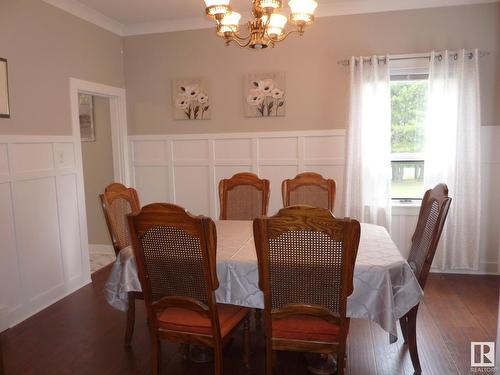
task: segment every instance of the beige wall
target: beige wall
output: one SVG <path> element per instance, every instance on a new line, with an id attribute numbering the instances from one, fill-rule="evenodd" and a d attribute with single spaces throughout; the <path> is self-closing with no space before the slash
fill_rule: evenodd
<path id="1" fill-rule="evenodd" d="M 241 50 L 235 47 L 225 47 L 223 41 L 215 37 L 213 30 L 200 30 L 127 37 L 124 42 L 124 59 L 130 134 L 191 133 L 345 128 L 347 120 L 348 96 L 348 68 L 336 65 L 337 60 L 356 55 L 415 53 L 446 49 L 475 48 L 488 51 L 492 54 L 481 60 L 483 111 L 483 125 L 500 125 L 500 60 L 498 56 L 500 17 L 500 4 L 490 4 L 320 18 L 301 39 L 292 37 L 274 49 L 259 51 Z M 287 117 L 267 119 L 249 119 L 243 117 L 243 80 L 246 73 L 283 71 L 287 74 Z M 171 109 L 171 81 L 175 77 L 209 77 L 213 108 L 211 121 L 174 121 Z"/>
<path id="2" fill-rule="evenodd" d="M 107 185 L 113 182 L 113 161 L 111 135 L 110 102 L 108 98 L 100 97 L 94 97 L 94 113 L 96 136 L 96 142 L 82 142 L 82 154 L 85 194 L 89 244 L 96 244 L 111 245 L 111 241 L 101 207 L 99 196 Z"/>
<path id="3" fill-rule="evenodd" d="M 0 119 L 0 134 L 24 134 L 67 135 L 71 134 L 69 91 L 69 77 L 77 78 L 120 87 L 124 87 L 122 51 L 122 38 L 45 3 L 40 0 L 0 0 L 0 57 L 8 58 L 9 70 L 10 98 L 12 119 Z"/>

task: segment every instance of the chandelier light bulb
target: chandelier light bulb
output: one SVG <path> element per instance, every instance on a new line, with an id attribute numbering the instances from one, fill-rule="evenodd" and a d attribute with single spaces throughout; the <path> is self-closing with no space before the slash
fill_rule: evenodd
<path id="1" fill-rule="evenodd" d="M 214 18 L 219 17 L 219 18 L 231 11 L 230 10 L 230 5 L 229 7 L 230 0 L 205 0 L 206 8 L 206 14 L 210 17 Z"/>
<path id="2" fill-rule="evenodd" d="M 259 0 L 257 3 L 257 7 L 261 9 L 271 9 L 276 10 L 281 8 L 282 6 L 282 0 Z"/>
<path id="3" fill-rule="evenodd" d="M 230 2 L 230 0 L 204 0 L 206 5 L 206 7 L 217 6 L 228 6 Z"/>
<path id="4" fill-rule="evenodd" d="M 267 34 L 272 37 L 276 37 L 280 36 L 283 32 L 284 29 L 287 22 L 287 17 L 281 14 L 276 13 L 272 13 L 270 17 L 269 23 L 267 27 Z M 263 15 L 262 20 L 263 24 L 266 25 L 268 20 L 268 15 Z"/>
<path id="5" fill-rule="evenodd" d="M 272 47 L 288 38 L 292 34 L 302 36 L 305 31 L 305 26 L 314 23 L 314 12 L 318 4 L 315 0 L 287 0 L 291 10 L 289 18 L 281 13 L 284 4 L 284 0 L 251 0 L 251 17 L 244 25 L 240 25 L 241 19 L 241 14 L 237 12 L 233 12 L 230 5 L 230 0 L 204 0 L 206 7 L 205 12 L 208 17 L 214 21 L 217 35 L 224 39 L 226 45 L 233 43 L 242 48 L 261 49 Z M 288 21 L 292 26 L 287 26 Z M 245 32 L 240 32 L 243 27 Z"/>
<path id="6" fill-rule="evenodd" d="M 290 19 L 292 23 L 297 24 L 309 24 L 313 22 L 314 18 L 314 12 L 319 3 L 313 0 L 290 0 L 288 4 L 290 5 L 291 11 Z"/>
<path id="7" fill-rule="evenodd" d="M 218 35 L 223 35 L 226 33 L 234 33 L 238 31 L 239 23 L 239 22 L 241 18 L 241 14 L 233 11 L 229 13 L 226 13 L 220 22 L 220 25 L 218 29 Z"/>

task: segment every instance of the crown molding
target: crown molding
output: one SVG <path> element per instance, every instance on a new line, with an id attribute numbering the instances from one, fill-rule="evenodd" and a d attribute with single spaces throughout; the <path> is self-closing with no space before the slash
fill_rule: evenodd
<path id="1" fill-rule="evenodd" d="M 120 36 L 129 36 L 180 31 L 212 28 L 214 24 L 203 15 L 203 9 L 200 7 L 200 17 L 130 24 L 125 25 L 81 3 L 77 0 L 41 0 Z M 333 3 L 320 3 L 316 16 L 324 17 L 370 13 L 376 13 L 403 10 L 480 4 L 499 2 L 500 0 L 375 0 L 340 0 Z"/>
<path id="2" fill-rule="evenodd" d="M 379 0 L 375 1 L 371 0 L 340 0 L 333 3 L 320 4 L 318 8 L 316 16 L 321 17 L 359 14 L 372 13 L 377 13 L 393 11 L 430 8 L 455 6 L 481 4 L 499 2 L 500 0 Z"/>
<path id="3" fill-rule="evenodd" d="M 125 26 L 123 32 L 123 36 L 129 36 L 149 34 L 191 30 L 212 28 L 215 24 L 205 16 L 199 16 L 201 17 L 187 18 L 183 18 L 179 19 L 131 24 Z M 202 15 L 203 13 L 203 9 L 201 9 Z"/>
<path id="4" fill-rule="evenodd" d="M 113 33 L 119 36 L 124 36 L 124 25 L 112 18 L 108 17 L 92 8 L 89 7 L 76 0 L 42 0 L 44 2 L 82 19 Z"/>

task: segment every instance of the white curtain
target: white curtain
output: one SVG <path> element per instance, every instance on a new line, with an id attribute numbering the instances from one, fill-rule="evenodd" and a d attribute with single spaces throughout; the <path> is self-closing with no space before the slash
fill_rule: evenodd
<path id="1" fill-rule="evenodd" d="M 442 270 L 450 269 L 479 270 L 480 213 L 480 196 L 480 98 L 479 91 L 478 50 L 471 53 L 462 50 L 457 52 L 431 53 L 427 118 L 426 123 L 424 181 L 427 190 L 442 181 L 448 185 L 450 195 L 453 199 L 447 221 L 433 265 Z"/>
<path id="2" fill-rule="evenodd" d="M 388 57 L 383 61 L 374 56 L 369 59 L 352 57 L 350 61 L 350 103 L 349 124 L 347 132 L 346 167 L 345 198 L 346 215 L 361 221 L 381 225 L 390 230 L 391 214 L 391 198 L 390 194 L 391 172 L 391 119 L 390 96 L 390 79 Z"/>

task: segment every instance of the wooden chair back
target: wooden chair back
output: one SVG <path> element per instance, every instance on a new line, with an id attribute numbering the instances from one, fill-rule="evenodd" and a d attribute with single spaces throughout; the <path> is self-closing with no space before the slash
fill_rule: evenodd
<path id="1" fill-rule="evenodd" d="M 336 190 L 336 182 L 332 179 L 325 179 L 322 175 L 311 172 L 306 172 L 297 175 L 294 179 L 287 179 L 282 182 L 282 196 L 284 208 L 285 207 L 296 205 L 306 205 L 323 208 L 333 211 L 335 202 Z"/>
<path id="2" fill-rule="evenodd" d="M 256 175 L 252 173 L 237 173 L 229 179 L 224 179 L 220 181 L 219 186 L 220 212 L 220 220 L 250 220 L 267 214 L 270 190 L 269 185 L 269 180 L 265 179 L 261 179 Z"/>
<path id="3" fill-rule="evenodd" d="M 448 187 L 444 184 L 439 184 L 426 192 L 423 198 L 415 231 L 412 237 L 412 242 L 408 260 L 410 266 L 418 279 L 422 289 L 424 288 L 430 269 L 445 222 L 452 199 L 448 195 Z"/>
<path id="4" fill-rule="evenodd" d="M 269 218 L 259 218 L 254 220 L 254 235 L 259 267 L 259 286 L 264 294 L 264 314 L 268 344 L 276 348 L 276 343 L 272 343 L 272 326 L 274 320 L 295 315 L 304 315 L 313 316 L 340 325 L 343 338 L 347 336 L 349 320 L 346 316 L 347 297 L 353 292 L 353 272 L 360 236 L 360 224 L 355 220 L 334 218 L 330 210 L 305 206 L 292 206 L 281 210 L 275 215 Z M 307 352 L 315 348 L 309 345 Z"/>
<path id="5" fill-rule="evenodd" d="M 140 211 L 140 205 L 138 196 L 136 190 L 132 188 L 128 188 L 120 183 L 112 183 L 106 187 L 104 193 L 100 195 L 100 198 L 102 206 L 108 229 L 116 255 L 118 255 L 119 251 L 124 248 L 131 245 L 130 233 L 127 218 L 127 214 L 136 213 Z"/>
<path id="6" fill-rule="evenodd" d="M 145 206 L 138 214 L 128 216 L 133 247 L 149 320 L 154 333 L 158 329 L 157 314 L 169 307 L 176 307 L 192 310 L 210 319 L 214 330 L 214 338 L 220 340 L 220 331 L 214 292 L 219 286 L 216 270 L 216 231 L 214 222 L 209 217 L 193 216 L 180 206 L 164 203 L 156 203 Z"/>

